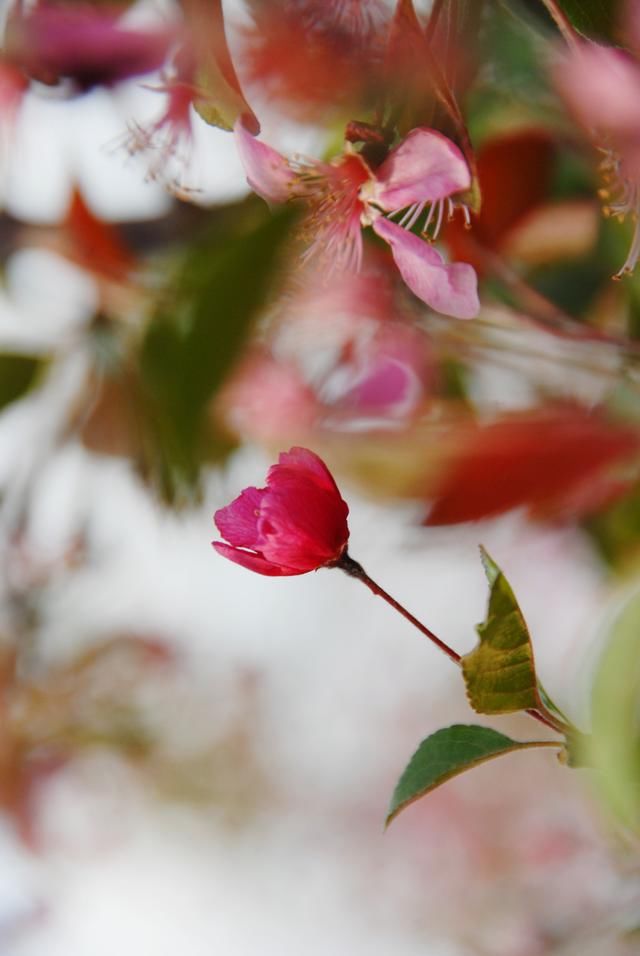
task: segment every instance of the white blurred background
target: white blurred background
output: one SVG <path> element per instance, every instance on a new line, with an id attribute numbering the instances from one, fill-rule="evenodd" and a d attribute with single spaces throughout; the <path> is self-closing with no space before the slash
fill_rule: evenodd
<path id="1" fill-rule="evenodd" d="M 542 953 L 589 952 L 614 902 L 624 901 L 624 879 L 583 777 L 559 766 L 552 752 L 518 754 L 473 772 L 411 808 L 384 833 L 383 822 L 394 784 L 420 739 L 447 723 L 472 719 L 454 667 L 380 600 L 336 569 L 289 579 L 263 579 L 218 557 L 211 549 L 213 512 L 250 484 L 260 485 L 271 461 L 257 448 L 245 447 L 208 479 L 203 506 L 180 515 L 159 508 L 127 464 L 93 456 L 76 442 L 52 452 L 50 432 L 84 368 L 74 352 L 42 389 L 0 417 L 0 475 L 7 523 L 29 485 L 25 575 L 36 576 L 66 553 L 80 532 L 86 536 L 91 560 L 74 574 L 55 577 L 43 590 L 43 659 L 55 665 L 114 633 L 154 638 L 170 647 L 172 659 L 134 687 L 134 700 L 160 742 L 151 759 L 151 774 L 110 750 L 89 749 L 38 786 L 33 810 L 36 848 L 24 846 L 9 818 L 2 827 L 0 865 L 0 952 L 5 956 L 300 956 L 459 956 L 535 956 Z M 451 530 L 422 529 L 420 505 L 385 506 L 366 499 L 337 476 L 351 509 L 351 552 L 380 584 L 462 653 L 474 645 L 474 626 L 485 613 L 486 586 L 476 547 L 482 543 L 507 573 L 530 625 L 541 674 L 550 692 L 578 723 L 585 717 L 579 688 L 586 687 L 601 620 L 611 597 L 590 547 L 577 531 L 535 529 L 520 515 Z M 162 96 L 128 83 L 112 94 L 93 93 L 69 103 L 28 95 L 4 162 L 2 193 L 8 213 L 38 225 L 60 221 L 76 181 L 94 212 L 108 220 L 158 216 L 170 201 L 159 184 L 145 181 L 144 158 L 131 159 L 118 144 L 130 118 L 154 116 Z M 91 277 L 51 252 L 29 249 L 10 258 L 0 308 L 2 345 L 47 350 L 69 341 L 93 313 L 98 297 Z M 188 179 L 202 205 L 242 195 L 247 187 L 229 135 L 199 123 Z M 314 144 L 313 130 L 270 128 L 265 137 L 304 152 Z M 538 732 L 529 720 L 501 720 L 493 725 L 523 738 Z"/>

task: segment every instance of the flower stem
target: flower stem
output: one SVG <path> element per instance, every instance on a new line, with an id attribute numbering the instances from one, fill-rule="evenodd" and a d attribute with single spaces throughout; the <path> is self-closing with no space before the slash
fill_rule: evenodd
<path id="1" fill-rule="evenodd" d="M 368 576 L 363 567 L 345 552 L 340 559 L 336 562 L 336 566 L 340 568 L 349 575 L 361 581 L 376 595 L 381 597 L 420 631 L 454 662 L 460 666 L 461 656 L 407 610 L 372 579 Z"/>
<path id="2" fill-rule="evenodd" d="M 570 20 L 560 7 L 556 0 L 541 0 L 566 42 L 570 47 L 575 48 L 578 43 L 578 36 Z"/>
<path id="3" fill-rule="evenodd" d="M 351 558 L 349 553 L 345 552 L 332 566 L 338 567 L 350 576 L 362 581 L 374 594 L 381 597 L 424 635 L 456 664 L 461 667 L 462 656 L 458 653 L 421 622 L 372 579 L 358 562 Z M 565 733 L 566 729 L 552 714 L 533 708 L 528 708 L 525 713 L 551 729 L 559 733 Z"/>

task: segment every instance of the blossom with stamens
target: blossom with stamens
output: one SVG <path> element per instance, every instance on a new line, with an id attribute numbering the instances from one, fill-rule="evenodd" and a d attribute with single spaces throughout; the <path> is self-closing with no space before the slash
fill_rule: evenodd
<path id="1" fill-rule="evenodd" d="M 577 46 L 556 70 L 556 84 L 572 113 L 594 141 L 602 155 L 599 170 L 603 180 L 603 186 L 599 193 L 604 202 L 603 210 L 605 215 L 625 219 L 628 215 L 634 223 L 633 239 L 627 258 L 615 278 L 632 272 L 640 256 L 640 63 L 628 52 L 585 41 Z"/>
<path id="2" fill-rule="evenodd" d="M 131 155 L 142 153 L 152 156 L 148 171 L 148 179 L 161 181 L 179 195 L 186 191 L 168 173 L 172 160 L 176 160 L 180 168 L 187 165 L 193 139 L 192 116 L 192 103 L 201 94 L 194 83 L 195 65 L 191 44 L 185 42 L 173 57 L 171 67 L 163 72 L 161 83 L 146 88 L 166 95 L 166 107 L 158 118 L 147 125 L 131 124 L 125 145 Z"/>
<path id="3" fill-rule="evenodd" d="M 349 148 L 331 163 L 301 158 L 287 159 L 270 147 L 254 138 L 240 119 L 235 126 L 236 139 L 249 184 L 262 198 L 275 203 L 301 198 L 308 206 L 307 233 L 312 237 L 305 258 L 321 253 L 330 267 L 359 270 L 363 253 L 362 227 L 371 226 L 378 236 L 388 243 L 401 276 L 415 295 L 438 312 L 461 318 L 473 318 L 479 311 L 476 274 L 468 263 L 446 263 L 432 245 L 410 231 L 426 213 L 423 234 L 431 227 L 435 239 L 445 215 L 453 214 L 457 195 L 468 189 L 471 181 L 468 167 L 459 149 L 442 134 L 427 128 L 413 129 L 374 172 L 361 155 Z M 390 218 L 400 214 L 399 223 Z"/>

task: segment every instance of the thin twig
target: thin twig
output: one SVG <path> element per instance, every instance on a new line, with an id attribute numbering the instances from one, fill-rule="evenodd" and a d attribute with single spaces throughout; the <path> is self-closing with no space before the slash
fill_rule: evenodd
<path id="1" fill-rule="evenodd" d="M 541 0 L 558 29 L 569 46 L 574 49 L 578 46 L 579 40 L 579 36 L 572 24 L 570 20 L 555 0 Z"/>
<path id="2" fill-rule="evenodd" d="M 361 581 L 371 590 L 374 595 L 382 597 L 392 608 L 397 611 L 443 652 L 447 657 L 460 667 L 463 657 L 445 642 L 407 610 L 366 573 L 362 566 L 345 552 L 334 565 L 349 575 Z M 525 712 L 530 716 L 554 731 L 563 734 L 567 731 L 566 727 L 551 714 L 547 712 L 543 713 L 536 708 L 528 708 Z"/>

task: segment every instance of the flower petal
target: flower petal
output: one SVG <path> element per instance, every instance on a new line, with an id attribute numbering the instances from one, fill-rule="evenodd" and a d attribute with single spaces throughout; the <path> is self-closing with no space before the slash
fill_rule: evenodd
<path id="1" fill-rule="evenodd" d="M 373 191 L 373 201 L 385 210 L 390 212 L 422 202 L 432 202 L 469 188 L 471 181 L 469 169 L 461 152 L 453 142 L 438 132 L 423 127 L 413 130 L 389 155 L 376 172 L 376 184 Z"/>
<path id="2" fill-rule="evenodd" d="M 333 477 L 324 463 L 315 453 L 303 447 L 295 446 L 287 452 L 280 452 L 278 464 L 271 467 L 267 480 L 268 485 L 278 480 L 278 475 L 286 468 L 317 481 L 321 486 L 331 493 L 341 496 Z"/>
<path id="3" fill-rule="evenodd" d="M 301 574 L 305 572 L 279 565 L 273 564 L 265 559 L 262 555 L 230 546 L 223 543 L 213 541 L 212 545 L 216 551 L 224 557 L 252 571 L 268 576 L 289 576 Z"/>
<path id="4" fill-rule="evenodd" d="M 616 133 L 635 135 L 640 121 L 640 70 L 636 61 L 624 51 L 588 42 L 579 45 L 556 70 L 556 83 L 572 111 L 581 123 L 589 129 L 597 128 Z"/>
<path id="5" fill-rule="evenodd" d="M 346 518 L 347 505 L 337 495 L 322 488 L 312 479 L 290 476 L 283 473 L 279 478 L 277 488 L 270 488 L 264 502 L 259 521 L 259 529 L 261 536 L 260 550 L 269 561 L 303 571 L 309 571 L 335 561 L 342 553 L 347 543 L 349 534 Z"/>
<path id="6" fill-rule="evenodd" d="M 466 263 L 445 264 L 441 256 L 431 245 L 380 215 L 372 224 L 377 234 L 390 244 L 394 259 L 404 281 L 415 295 L 436 311 L 459 318 L 474 318 L 478 313 L 480 307 L 477 290 L 477 279 L 473 267 Z"/>
<path id="7" fill-rule="evenodd" d="M 296 177 L 285 157 L 267 145 L 256 139 L 247 129 L 241 117 L 235 123 L 234 130 L 237 148 L 246 173 L 248 183 L 255 192 L 267 201 L 277 203 L 286 201 L 291 195 L 291 184 L 295 181 Z"/>
<path id="8" fill-rule="evenodd" d="M 280 461 L 269 470 L 266 489 L 247 488 L 232 504 L 216 512 L 215 520 L 218 527 L 231 543 L 213 542 L 214 547 L 222 556 L 259 573 L 270 575 L 289 575 L 308 572 L 335 562 L 345 550 L 349 535 L 347 521 L 348 509 L 326 467 L 314 453 L 302 448 L 294 448 L 280 456 Z"/>
<path id="9" fill-rule="evenodd" d="M 423 393 L 421 382 L 414 368 L 394 356 L 381 355 L 365 369 L 363 374 L 355 382 L 346 394 L 341 397 L 341 404 L 361 414 L 380 414 L 392 417 L 403 417 L 416 407 Z"/>
<path id="10" fill-rule="evenodd" d="M 266 490 L 249 487 L 242 491 L 238 497 L 227 506 L 215 512 L 214 521 L 221 535 L 234 547 L 256 548 L 259 536 L 257 525 L 260 507 Z"/>

